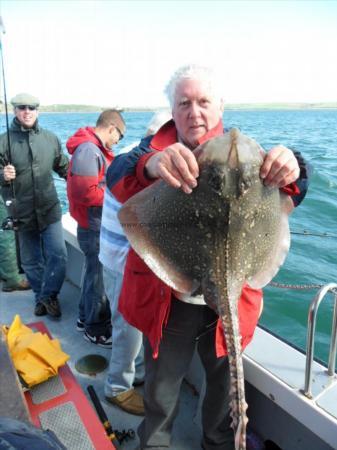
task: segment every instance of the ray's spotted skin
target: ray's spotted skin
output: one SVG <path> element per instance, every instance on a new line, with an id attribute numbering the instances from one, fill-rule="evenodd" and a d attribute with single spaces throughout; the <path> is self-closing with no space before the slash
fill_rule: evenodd
<path id="1" fill-rule="evenodd" d="M 275 188 L 265 186 L 260 177 L 260 168 L 263 161 L 263 149 L 254 141 L 233 128 L 230 132 L 206 142 L 194 151 L 200 170 L 197 186 L 189 196 L 182 191 L 171 187 L 162 181 L 158 181 L 134 196 L 126 202 L 120 211 L 119 217 L 130 243 L 154 273 L 172 288 L 181 293 L 202 293 L 207 304 L 217 312 L 221 318 L 228 354 L 231 382 L 231 409 L 232 425 L 235 435 L 235 450 L 246 450 L 247 404 L 245 400 L 244 380 L 237 304 L 244 284 L 248 283 L 252 288 L 260 288 L 267 284 L 277 272 L 288 252 L 290 243 L 288 216 L 290 199 Z"/>

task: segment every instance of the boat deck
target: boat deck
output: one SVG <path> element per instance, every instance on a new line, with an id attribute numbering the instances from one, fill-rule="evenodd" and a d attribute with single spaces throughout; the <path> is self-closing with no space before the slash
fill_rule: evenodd
<path id="1" fill-rule="evenodd" d="M 125 413 L 117 407 L 105 402 L 103 388 L 107 370 L 95 376 L 83 375 L 76 370 L 75 364 L 78 359 L 87 354 L 100 354 L 109 360 L 111 350 L 98 347 L 83 339 L 83 333 L 76 331 L 76 323 L 78 307 L 79 288 L 66 281 L 59 296 L 62 309 L 62 320 L 54 320 L 46 316 L 36 318 L 33 313 L 34 305 L 34 297 L 32 291 L 26 291 L 7 293 L 2 292 L 0 283 L 0 324 L 10 325 L 15 315 L 19 314 L 24 323 L 31 323 L 42 320 L 53 337 L 59 339 L 63 350 L 71 356 L 68 365 L 91 403 L 90 397 L 87 392 L 87 385 L 93 385 L 111 424 L 113 429 L 119 431 L 132 429 L 136 432 L 138 426 L 142 419 L 141 417 Z M 199 427 L 194 421 L 194 417 L 197 407 L 199 397 L 193 388 L 187 383 L 183 383 L 180 401 L 179 416 L 175 422 L 171 448 L 175 450 L 196 450 L 200 448 L 201 432 Z M 139 445 L 137 432 L 135 438 L 123 441 L 122 448 L 126 450 L 136 449 Z M 75 450 L 79 450 L 78 445 Z M 143 389 L 138 387 L 139 391 Z"/>
<path id="2" fill-rule="evenodd" d="M 244 352 L 244 365 L 248 405 L 249 426 L 260 436 L 251 444 L 247 442 L 247 449 L 262 449 L 267 441 L 276 443 L 283 450 L 337 450 L 337 373 L 332 377 L 327 377 L 326 368 L 316 362 L 313 364 L 312 383 L 313 399 L 310 400 L 301 393 L 304 381 L 305 357 L 302 353 L 258 327 L 253 341 Z M 32 323 L 41 319 L 53 337 L 59 340 L 64 351 L 70 355 L 69 366 L 88 399 L 87 386 L 93 385 L 114 430 L 123 431 L 131 428 L 135 431 L 143 418 L 128 414 L 105 401 L 103 388 L 107 370 L 94 377 L 81 374 L 75 368 L 76 361 L 83 356 L 89 354 L 100 354 L 109 360 L 111 350 L 101 348 L 83 339 L 82 333 L 76 331 L 76 323 L 81 282 L 83 274 L 83 256 L 78 247 L 76 236 L 76 224 L 67 213 L 63 218 L 64 232 L 68 253 L 67 280 L 64 284 L 60 296 L 63 315 L 59 322 L 48 317 L 36 318 L 33 313 L 34 300 L 32 291 L 5 293 L 0 290 L 0 324 L 11 324 L 15 314 L 20 314 L 23 323 Z M 188 375 L 188 382 L 183 383 L 180 399 L 180 411 L 173 428 L 171 450 L 200 450 L 201 433 L 200 420 L 201 400 L 205 387 L 202 368 L 198 358 L 194 358 Z M 137 449 L 139 444 L 137 434 L 134 440 L 123 441 L 122 448 L 128 450 Z M 69 450 L 83 450 L 88 447 L 66 445 Z"/>

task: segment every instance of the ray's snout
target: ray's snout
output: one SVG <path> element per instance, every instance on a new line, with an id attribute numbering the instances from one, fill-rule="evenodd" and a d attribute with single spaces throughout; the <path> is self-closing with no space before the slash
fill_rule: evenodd
<path id="1" fill-rule="evenodd" d="M 237 146 L 238 144 L 239 130 L 233 128 L 230 132 L 231 139 L 231 143 L 228 156 L 228 167 L 233 169 L 234 168 L 238 167 L 239 163 L 238 147 Z"/>

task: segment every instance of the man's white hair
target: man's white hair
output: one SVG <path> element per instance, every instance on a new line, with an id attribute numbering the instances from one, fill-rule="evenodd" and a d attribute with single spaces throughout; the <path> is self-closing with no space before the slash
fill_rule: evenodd
<path id="1" fill-rule="evenodd" d="M 165 89 L 165 94 L 167 95 L 171 108 L 173 108 L 175 100 L 176 91 L 177 87 L 182 81 L 187 79 L 191 79 L 199 81 L 206 86 L 207 90 L 212 97 L 222 105 L 223 103 L 223 98 L 221 90 L 219 81 L 216 77 L 214 71 L 209 67 L 203 66 L 195 64 L 190 64 L 178 68 L 172 76 Z"/>

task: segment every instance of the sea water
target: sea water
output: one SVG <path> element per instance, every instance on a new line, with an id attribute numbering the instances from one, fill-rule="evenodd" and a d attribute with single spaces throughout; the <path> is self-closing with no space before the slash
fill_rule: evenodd
<path id="1" fill-rule="evenodd" d="M 274 280 L 279 283 L 293 285 L 325 284 L 329 282 L 337 282 L 337 207 L 336 203 L 337 173 L 337 110 L 310 109 L 306 110 L 229 110 L 224 112 L 224 123 L 227 128 L 234 127 L 240 128 L 242 132 L 254 138 L 267 150 L 279 143 L 300 151 L 313 167 L 309 190 L 305 200 L 293 213 L 290 218 L 290 226 L 292 233 L 292 240 L 290 252 L 283 266 Z M 264 290 L 264 311 L 259 323 L 300 348 L 305 348 L 307 328 L 308 308 L 318 289 L 305 290 L 285 289 L 267 286 Z M 39 119 L 42 126 L 56 133 L 61 140 L 64 150 L 66 140 L 81 126 L 94 126 L 98 113 L 69 113 L 63 114 L 41 113 Z M 319 310 L 316 333 L 315 348 L 315 356 L 327 362 L 333 310 L 333 296 L 329 294 L 323 301 Z M 126 135 L 114 151 L 118 154 L 121 147 L 137 141 L 145 134 L 147 125 L 152 116 L 152 112 L 123 112 L 127 127 Z M 65 181 L 56 178 L 56 184 L 64 213 L 68 208 L 65 186 Z M 2 131 L 4 131 L 4 119 L 2 119 Z"/>

